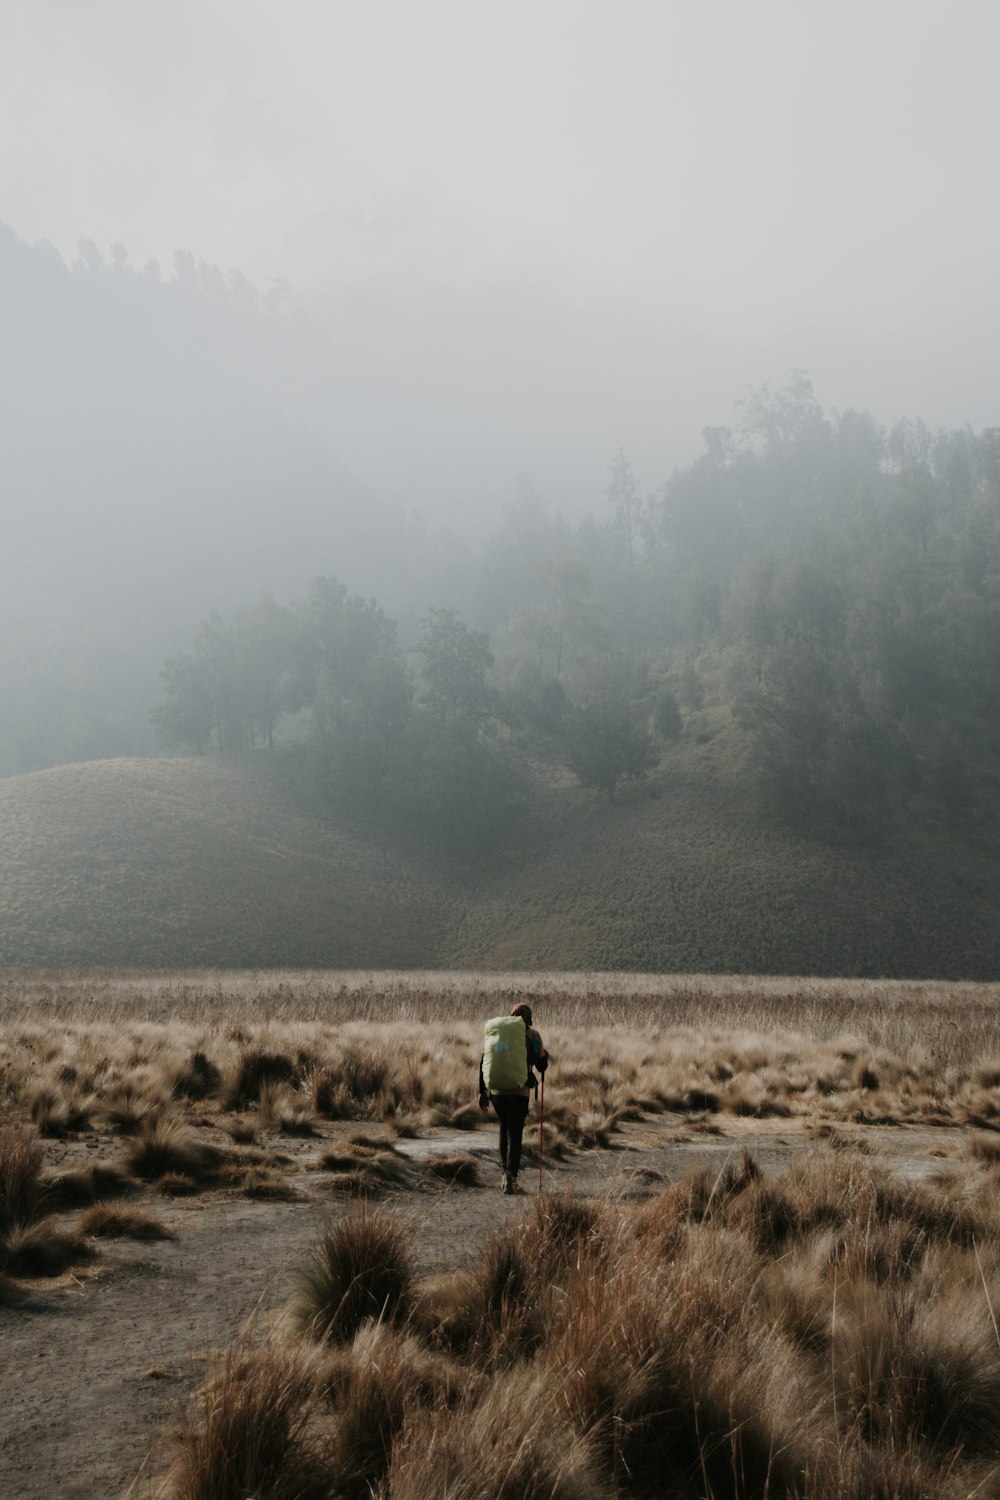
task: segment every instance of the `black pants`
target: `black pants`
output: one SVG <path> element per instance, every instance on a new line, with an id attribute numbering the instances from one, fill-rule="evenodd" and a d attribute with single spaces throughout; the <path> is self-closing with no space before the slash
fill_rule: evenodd
<path id="1" fill-rule="evenodd" d="M 492 1102 L 500 1121 L 500 1153 L 503 1169 L 515 1175 L 519 1172 L 523 1129 L 528 1115 L 529 1097 L 518 1095 L 491 1095 Z"/>

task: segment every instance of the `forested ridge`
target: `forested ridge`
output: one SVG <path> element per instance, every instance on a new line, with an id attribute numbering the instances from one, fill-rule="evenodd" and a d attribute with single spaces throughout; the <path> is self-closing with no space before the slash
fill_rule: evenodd
<path id="1" fill-rule="evenodd" d="M 155 719 L 163 745 L 205 753 L 296 741 L 307 747 L 317 794 L 373 816 L 405 816 L 468 851 L 492 847 L 522 804 L 528 758 L 568 768 L 596 794 L 614 798 L 624 784 L 645 779 L 680 735 L 706 742 L 724 729 L 738 747 L 761 814 L 818 841 L 878 842 L 908 819 L 928 819 L 950 837 L 972 837 L 993 819 L 1000 687 L 1000 431 L 932 433 L 915 421 L 884 430 L 863 413 L 824 414 L 805 375 L 777 391 L 763 388 L 740 404 L 734 428 L 706 430 L 704 456 L 649 493 L 620 452 L 611 466 L 604 513 L 571 528 L 527 488 L 507 509 L 501 529 L 466 564 L 449 606 L 432 607 L 403 630 L 382 606 L 329 577 L 314 578 L 299 602 L 282 607 L 269 598 L 202 622 L 190 651 L 167 660 Z"/>

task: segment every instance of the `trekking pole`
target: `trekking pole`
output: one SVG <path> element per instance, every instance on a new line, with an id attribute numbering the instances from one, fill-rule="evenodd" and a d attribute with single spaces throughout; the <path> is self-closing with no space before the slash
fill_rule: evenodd
<path id="1" fill-rule="evenodd" d="M 543 1191 L 543 1157 L 544 1135 L 544 1072 L 541 1077 L 540 1111 L 539 1134 L 539 1190 Z"/>

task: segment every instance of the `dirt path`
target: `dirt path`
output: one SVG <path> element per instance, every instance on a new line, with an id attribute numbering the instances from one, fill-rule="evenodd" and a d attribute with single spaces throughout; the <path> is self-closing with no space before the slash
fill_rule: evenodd
<path id="1" fill-rule="evenodd" d="M 92 1275 L 34 1284 L 25 1305 L 0 1311 L 0 1496 L 13 1500 L 115 1500 L 133 1484 L 140 1495 L 152 1445 L 182 1401 L 203 1380 L 206 1352 L 225 1347 L 255 1313 L 266 1323 L 288 1295 L 290 1269 L 312 1242 L 322 1213 L 343 1210 L 344 1200 L 331 1191 L 328 1177 L 307 1170 L 295 1182 L 305 1192 L 302 1201 L 256 1203 L 216 1197 L 181 1206 L 158 1199 L 150 1206 L 178 1236 L 170 1242 L 107 1247 Z M 411 1224 L 413 1248 L 422 1272 L 454 1266 L 487 1227 L 528 1211 L 538 1182 L 531 1163 L 522 1174 L 527 1192 L 515 1199 L 504 1198 L 495 1190 L 494 1131 L 483 1129 L 472 1134 L 436 1132 L 424 1140 L 399 1143 L 420 1181 L 392 1199 Z M 764 1172 L 781 1170 L 796 1153 L 815 1148 L 806 1133 L 789 1122 L 727 1121 L 724 1135 L 676 1140 L 676 1125 L 661 1121 L 627 1126 L 613 1150 L 576 1154 L 564 1163 L 549 1163 L 545 1187 L 589 1194 L 629 1195 L 651 1189 L 697 1166 L 721 1166 L 727 1158 L 750 1147 Z M 941 1155 L 958 1149 L 959 1131 L 898 1129 L 865 1132 L 895 1169 L 913 1177 L 923 1175 Z M 422 1171 L 431 1155 L 460 1152 L 482 1158 L 481 1176 L 490 1187 L 441 1189 Z"/>

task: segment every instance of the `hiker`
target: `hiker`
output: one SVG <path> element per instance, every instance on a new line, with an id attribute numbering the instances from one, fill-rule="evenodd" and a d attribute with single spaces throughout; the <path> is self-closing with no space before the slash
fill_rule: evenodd
<path id="1" fill-rule="evenodd" d="M 532 1026 L 532 1011 L 525 1002 L 514 1005 L 510 1016 L 495 1017 L 486 1024 L 484 1047 L 479 1073 L 479 1103 L 484 1112 L 488 1112 L 492 1103 L 500 1122 L 499 1146 L 503 1173 L 502 1190 L 506 1195 L 518 1192 L 517 1179 L 520 1164 L 523 1128 L 528 1115 L 530 1091 L 538 1089 L 533 1069 L 544 1077 L 549 1059 L 539 1034 Z"/>

